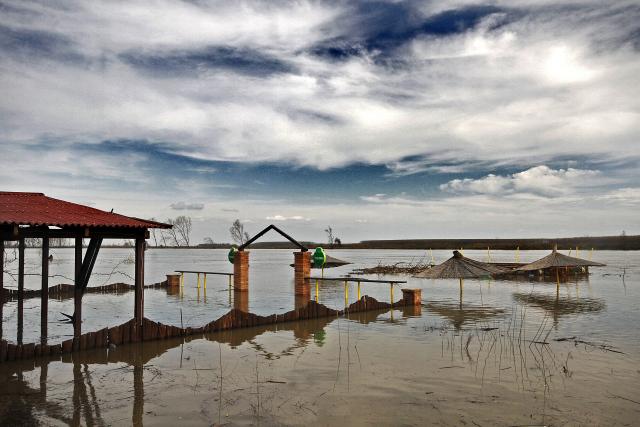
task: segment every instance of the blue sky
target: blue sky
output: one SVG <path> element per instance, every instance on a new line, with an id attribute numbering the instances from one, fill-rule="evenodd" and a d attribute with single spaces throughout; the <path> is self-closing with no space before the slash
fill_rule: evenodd
<path id="1" fill-rule="evenodd" d="M 196 242 L 209 235 L 216 241 L 229 241 L 228 226 L 238 217 L 252 233 L 273 221 L 301 239 L 323 240 L 325 227 L 331 224 L 343 241 L 384 238 L 559 236 L 640 233 L 640 146 L 640 6 L 637 2 L 565 1 L 282 1 L 260 2 L 175 1 L 90 3 L 78 1 L 0 1 L 0 186 L 3 190 L 34 191 L 131 215 L 164 219 L 184 214 L 193 217 Z"/>

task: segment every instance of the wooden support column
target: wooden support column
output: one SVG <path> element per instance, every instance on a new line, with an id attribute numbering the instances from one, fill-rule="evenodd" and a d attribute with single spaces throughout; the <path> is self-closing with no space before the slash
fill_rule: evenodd
<path id="1" fill-rule="evenodd" d="M 24 301 L 24 276 L 25 254 L 25 242 L 24 238 L 20 238 L 18 244 L 18 293 L 17 316 L 17 344 L 23 344 L 23 323 Z"/>
<path id="2" fill-rule="evenodd" d="M 41 293 L 41 342 L 46 344 L 48 333 L 48 294 L 49 258 L 49 239 L 47 235 L 42 238 L 42 270 Z"/>
<path id="3" fill-rule="evenodd" d="M 4 240 L 0 238 L 0 269 L 1 267 L 0 276 L 0 341 L 3 337 L 3 320 L 2 322 L 3 317 L 4 295 Z"/>
<path id="4" fill-rule="evenodd" d="M 145 238 L 136 238 L 135 249 L 135 298 L 134 317 L 136 326 L 138 333 L 138 337 L 142 339 L 142 326 L 144 314 L 144 258 Z"/>
<path id="5" fill-rule="evenodd" d="M 83 239 L 80 237 L 75 237 L 75 260 L 74 293 L 74 316 L 73 320 L 74 324 L 74 338 L 78 341 L 81 334 L 82 312 L 82 298 L 83 294 L 82 283 L 82 249 Z"/>

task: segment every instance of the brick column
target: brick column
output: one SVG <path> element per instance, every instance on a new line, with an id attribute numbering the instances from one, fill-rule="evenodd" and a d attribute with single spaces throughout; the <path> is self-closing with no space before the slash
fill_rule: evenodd
<path id="1" fill-rule="evenodd" d="M 402 289 L 404 305 L 408 306 L 421 306 L 421 289 Z"/>
<path id="2" fill-rule="evenodd" d="M 310 276 L 311 264 L 311 254 L 308 250 L 304 252 L 294 252 L 294 279 L 295 295 L 310 295 L 310 281 L 304 279 Z"/>
<path id="3" fill-rule="evenodd" d="M 235 253 L 234 262 L 234 291 L 248 292 L 249 280 L 249 251 L 239 251 Z"/>

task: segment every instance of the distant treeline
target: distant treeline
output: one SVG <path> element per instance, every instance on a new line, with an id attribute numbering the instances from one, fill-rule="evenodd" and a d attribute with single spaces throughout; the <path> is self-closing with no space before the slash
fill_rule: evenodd
<path id="1" fill-rule="evenodd" d="M 542 250 L 551 249 L 557 245 L 558 249 L 565 250 L 579 248 L 585 250 L 593 248 L 597 250 L 640 250 L 640 235 L 622 235 L 616 236 L 581 237 L 557 238 L 507 239 L 426 239 L 382 240 L 367 240 L 356 243 L 348 243 L 329 245 L 325 243 L 308 242 L 300 242 L 310 248 L 320 247 L 336 249 L 465 249 L 484 249 L 489 248 L 497 250 L 512 250 L 518 247 L 522 250 Z M 295 246 L 288 242 L 257 242 L 251 245 L 251 249 L 295 249 Z M 200 244 L 198 248 L 229 248 L 232 244 Z"/>
<path id="2" fill-rule="evenodd" d="M 353 244 L 343 244 L 342 248 L 359 249 L 456 249 L 462 248 L 467 249 L 484 249 L 489 248 L 497 250 L 511 250 L 518 247 L 522 250 L 534 250 L 551 249 L 557 245 L 558 249 L 566 250 L 578 247 L 585 250 L 593 248 L 597 250 L 640 250 L 640 235 L 630 236 L 623 235 L 619 236 L 580 237 L 558 238 L 509 239 L 421 239 L 399 240 L 368 240 Z"/>

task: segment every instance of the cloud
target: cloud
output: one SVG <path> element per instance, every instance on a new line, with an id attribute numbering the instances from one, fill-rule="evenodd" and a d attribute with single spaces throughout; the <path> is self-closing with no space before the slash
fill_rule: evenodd
<path id="1" fill-rule="evenodd" d="M 580 188 L 593 186 L 600 174 L 597 170 L 583 170 L 571 168 L 554 170 L 543 164 L 524 171 L 504 176 L 491 174 L 478 179 L 455 179 L 441 185 L 439 189 L 452 193 L 467 193 L 503 196 L 523 193 L 547 197 L 555 197 L 570 194 Z"/>
<path id="2" fill-rule="evenodd" d="M 49 3 L 9 1 L 0 18 L 0 89 L 4 95 L 0 108 L 0 140 L 13 144 L 31 143 L 53 135 L 56 141 L 81 139 L 89 143 L 115 139 L 142 139 L 170 144 L 175 152 L 203 159 L 239 162 L 276 162 L 325 169 L 356 163 L 396 165 L 397 170 L 417 169 L 403 166 L 403 159 L 423 158 L 422 172 L 443 163 L 519 164 L 530 159 L 542 164 L 556 157 L 576 154 L 611 158 L 640 157 L 633 143 L 640 130 L 640 112 L 634 88 L 640 68 L 637 29 L 640 7 L 630 2 L 490 2 L 351 2 L 173 2 L 160 0 L 151 7 L 144 1 L 91 5 L 71 0 L 63 7 Z"/>
<path id="3" fill-rule="evenodd" d="M 268 216 L 264 219 L 271 221 L 310 221 L 310 218 L 307 218 L 299 215 L 289 216 L 289 217 L 281 215 L 274 215 L 272 216 Z"/>
<path id="4" fill-rule="evenodd" d="M 204 204 L 200 203 L 193 203 L 177 202 L 172 204 L 171 203 L 170 208 L 174 210 L 203 210 L 204 208 Z"/>

